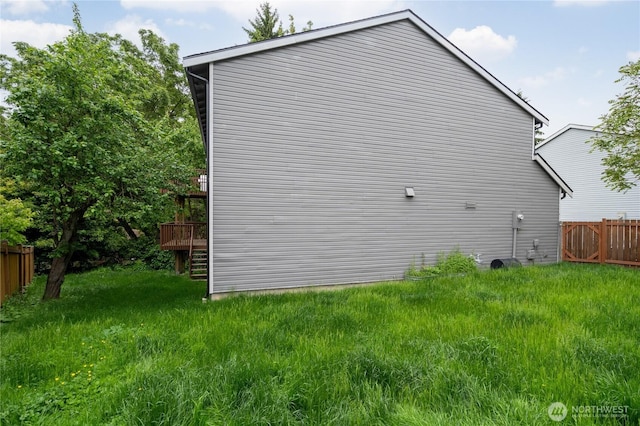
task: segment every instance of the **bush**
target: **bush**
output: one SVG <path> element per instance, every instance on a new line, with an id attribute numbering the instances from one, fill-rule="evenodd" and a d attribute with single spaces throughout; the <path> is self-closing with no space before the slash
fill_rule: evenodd
<path id="1" fill-rule="evenodd" d="M 474 272 L 478 269 L 475 260 L 471 257 L 464 254 L 457 247 L 446 256 L 443 251 L 438 254 L 438 258 L 437 265 L 443 274 L 464 273 Z"/>
<path id="2" fill-rule="evenodd" d="M 415 262 L 411 264 L 409 268 L 405 274 L 405 278 L 410 279 L 419 279 L 432 277 L 441 275 L 462 274 L 470 273 L 477 270 L 477 264 L 473 257 L 463 254 L 457 247 L 447 254 L 443 252 L 438 253 L 437 258 L 436 266 L 427 266 L 423 264 L 420 268 L 415 267 Z"/>

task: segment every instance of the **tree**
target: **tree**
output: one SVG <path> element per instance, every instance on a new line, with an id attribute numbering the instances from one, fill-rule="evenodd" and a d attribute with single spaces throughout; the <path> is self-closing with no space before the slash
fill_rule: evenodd
<path id="1" fill-rule="evenodd" d="M 186 110 L 181 101 L 174 102 L 167 82 L 166 94 L 157 88 L 157 82 L 152 79 L 160 73 L 158 64 L 145 63 L 152 51 L 157 52 L 159 64 L 164 62 L 164 53 L 172 53 L 172 46 L 165 52 L 157 46 L 160 40 L 147 33 L 149 51 L 141 52 L 131 43 L 118 36 L 86 33 L 82 26 L 79 10 L 74 3 L 73 31 L 64 40 L 43 49 L 37 49 L 24 43 L 15 43 L 18 59 L 0 56 L 0 87 L 9 93 L 6 101 L 9 105 L 8 133 L 0 142 L 0 159 L 3 164 L 0 174 L 12 177 L 24 187 L 37 213 L 40 230 L 47 233 L 53 245 L 52 261 L 43 299 L 58 298 L 68 265 L 84 233 L 99 230 L 106 224 L 152 217 L 168 203 L 160 191 L 176 179 L 185 180 L 189 173 L 186 166 L 175 158 L 174 150 L 166 144 L 171 129 L 181 133 L 179 124 L 169 125 L 170 121 L 186 123 L 191 117 L 181 117 Z"/>
<path id="2" fill-rule="evenodd" d="M 249 42 L 251 43 L 279 37 L 289 34 L 294 34 L 296 31 L 293 15 L 289 15 L 289 30 L 284 30 L 282 26 L 277 9 L 273 9 L 268 1 L 260 4 L 256 12 L 257 16 L 254 20 L 248 19 L 252 29 L 243 28 L 249 37 Z M 313 24 L 312 21 L 308 21 L 307 26 L 303 28 L 303 32 L 311 30 Z"/>
<path id="3" fill-rule="evenodd" d="M 595 129 L 601 132 L 589 141 L 592 146 L 592 151 L 599 150 L 606 154 L 602 161 L 605 168 L 601 177 L 607 186 L 617 191 L 625 191 L 637 185 L 640 178 L 640 59 L 635 62 L 630 62 L 619 69 L 621 77 L 614 82 L 625 84 L 624 92 L 609 102 L 610 106 L 609 112 L 600 118 L 601 122 Z"/>
<path id="4" fill-rule="evenodd" d="M 0 241 L 7 241 L 9 245 L 23 244 L 26 240 L 23 232 L 32 224 L 33 212 L 24 204 L 20 198 L 6 198 L 5 194 L 11 194 L 14 188 L 15 184 L 12 180 L 6 179 L 0 179 Z"/>

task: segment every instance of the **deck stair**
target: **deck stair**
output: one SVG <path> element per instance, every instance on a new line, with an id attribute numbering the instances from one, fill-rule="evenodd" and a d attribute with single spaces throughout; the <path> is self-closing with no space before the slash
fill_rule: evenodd
<path id="1" fill-rule="evenodd" d="M 206 249 L 198 249 L 194 248 L 191 252 L 189 260 L 189 275 L 191 279 L 198 280 L 207 280 L 207 274 L 208 258 Z"/>

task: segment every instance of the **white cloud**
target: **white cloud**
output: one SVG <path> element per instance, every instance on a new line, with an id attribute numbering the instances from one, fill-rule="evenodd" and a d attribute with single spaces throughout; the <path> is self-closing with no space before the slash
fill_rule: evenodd
<path id="1" fill-rule="evenodd" d="M 328 25 L 336 24 L 400 10 L 407 8 L 403 0 L 345 0 L 339 1 L 317 0 L 271 0 L 270 3 L 273 8 L 277 9 L 283 24 L 287 24 L 289 14 L 293 15 L 299 28 L 304 26 L 308 20 L 312 20 L 315 28 Z M 122 7 L 126 9 L 143 8 L 161 10 L 171 10 L 190 14 L 215 9 L 223 11 L 239 22 L 244 23 L 255 16 L 259 2 L 252 0 L 211 0 L 189 1 L 165 0 L 120 0 Z"/>
<path id="2" fill-rule="evenodd" d="M 640 51 L 630 51 L 628 52 L 627 52 L 626 56 L 628 60 L 634 62 L 640 60 Z"/>
<path id="3" fill-rule="evenodd" d="M 170 18 L 165 19 L 165 23 L 170 26 L 179 27 L 186 27 L 195 28 L 203 30 L 209 30 L 213 28 L 213 26 L 209 24 L 203 23 L 197 23 L 193 21 L 183 19 L 183 18 L 178 19 Z"/>
<path id="4" fill-rule="evenodd" d="M 42 48 L 65 38 L 69 33 L 72 27 L 66 25 L 51 23 L 37 23 L 31 20 L 0 20 L 0 52 L 14 57 L 16 53 L 12 43 L 18 41 L 25 42 L 35 47 Z"/>
<path id="5" fill-rule="evenodd" d="M 170 10 L 187 13 L 201 12 L 218 7 L 217 0 L 180 1 L 178 0 L 120 0 L 120 3 L 123 8 L 129 10 L 137 8 L 142 8 L 160 10 Z"/>
<path id="6" fill-rule="evenodd" d="M 583 46 L 582 46 L 578 49 L 578 53 L 580 54 L 584 54 L 588 52 L 590 50 L 587 47 Z"/>
<path id="7" fill-rule="evenodd" d="M 496 33 L 488 26 L 483 25 L 470 30 L 466 30 L 461 28 L 457 28 L 449 35 L 448 39 L 458 47 L 475 59 L 481 62 L 495 61 L 505 57 L 514 51 L 517 46 L 517 40 L 515 36 L 511 35 L 504 37 Z"/>
<path id="8" fill-rule="evenodd" d="M 528 88 L 533 88 L 535 89 L 543 87 L 556 82 L 564 80 L 569 74 L 569 71 L 563 67 L 556 67 L 556 68 L 541 75 L 535 76 L 530 76 L 522 78 L 519 82 L 524 86 Z"/>
<path id="9" fill-rule="evenodd" d="M 593 7 L 602 6 L 610 1 L 604 0 L 554 0 L 553 4 L 557 7 L 580 6 Z"/>
<path id="10" fill-rule="evenodd" d="M 581 107 L 591 107 L 593 104 L 593 102 L 589 100 L 582 97 L 580 97 L 579 99 L 578 97 L 577 104 Z"/>
<path id="11" fill-rule="evenodd" d="M 106 32 L 110 34 L 120 34 L 126 39 L 134 43 L 140 47 L 141 45 L 140 38 L 138 32 L 141 29 L 147 29 L 152 31 L 157 35 L 165 39 L 166 39 L 162 32 L 152 19 L 148 19 L 144 20 L 136 15 L 127 15 L 122 19 L 108 25 Z"/>
<path id="12" fill-rule="evenodd" d="M 283 23 L 288 22 L 288 15 L 290 14 L 294 16 L 297 25 L 300 29 L 305 25 L 307 21 L 312 20 L 314 24 L 314 28 L 342 23 L 402 10 L 407 8 L 403 1 L 399 0 L 345 0 L 341 1 L 313 0 L 304 1 L 296 0 L 273 0 L 273 5 L 277 8 Z M 255 16 L 255 6 L 253 6 L 249 15 L 245 15 L 241 18 L 245 23 L 246 20 Z"/>
<path id="13" fill-rule="evenodd" d="M 49 8 L 45 1 L 39 0 L 3 0 L 3 9 L 7 11 L 10 15 L 26 15 L 32 13 L 37 13 L 46 12 Z"/>

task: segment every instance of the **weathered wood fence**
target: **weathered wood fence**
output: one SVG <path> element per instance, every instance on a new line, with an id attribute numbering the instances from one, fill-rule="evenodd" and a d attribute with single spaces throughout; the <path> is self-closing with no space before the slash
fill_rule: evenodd
<path id="1" fill-rule="evenodd" d="M 6 241 L 2 241 L 0 245 L 0 304 L 4 302 L 7 297 L 20 290 L 21 290 L 33 280 L 34 272 L 34 248 L 31 246 L 9 246 Z"/>
<path id="2" fill-rule="evenodd" d="M 600 222 L 562 222 L 562 260 L 572 262 L 607 263 L 640 267 L 640 220 L 614 220 L 604 219 Z"/>

